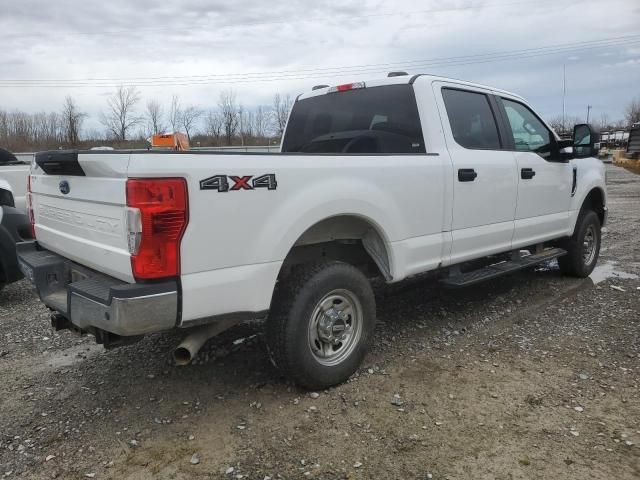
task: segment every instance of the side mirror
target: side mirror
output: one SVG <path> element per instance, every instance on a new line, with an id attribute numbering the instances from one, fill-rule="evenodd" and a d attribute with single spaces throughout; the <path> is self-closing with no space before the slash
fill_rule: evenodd
<path id="1" fill-rule="evenodd" d="M 600 148 L 600 137 L 598 132 L 589 124 L 579 124 L 574 127 L 573 140 L 573 150 L 575 158 L 583 158 L 597 156 Z"/>

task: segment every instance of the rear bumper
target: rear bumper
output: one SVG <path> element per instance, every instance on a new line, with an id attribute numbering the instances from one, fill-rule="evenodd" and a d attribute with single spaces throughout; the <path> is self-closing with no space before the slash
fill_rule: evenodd
<path id="1" fill-rule="evenodd" d="M 130 284 L 88 269 L 50 251 L 41 248 L 35 241 L 21 243 L 17 244 L 18 262 L 21 271 L 35 286 L 41 299 L 45 305 L 63 315 L 77 328 L 93 333 L 97 330 L 109 332 L 121 336 L 135 336 L 167 330 L 176 327 L 178 320 L 178 284 L 176 280 L 163 281 L 159 283 L 139 284 Z"/>

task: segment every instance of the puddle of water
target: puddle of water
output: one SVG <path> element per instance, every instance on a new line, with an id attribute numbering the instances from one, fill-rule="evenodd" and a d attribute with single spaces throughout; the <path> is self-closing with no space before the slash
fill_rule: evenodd
<path id="1" fill-rule="evenodd" d="M 597 284 L 610 278 L 627 279 L 637 279 L 640 277 L 638 275 L 629 273 L 619 270 L 615 269 L 616 262 L 609 261 L 601 264 L 597 265 L 591 274 L 590 277 L 594 284 Z"/>

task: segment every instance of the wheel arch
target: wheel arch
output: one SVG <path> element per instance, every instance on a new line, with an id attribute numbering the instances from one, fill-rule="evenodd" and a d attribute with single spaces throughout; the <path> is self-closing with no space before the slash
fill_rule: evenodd
<path id="1" fill-rule="evenodd" d="M 360 267 L 376 267 L 371 273 L 381 275 L 387 280 L 391 279 L 392 263 L 388 242 L 380 225 L 372 219 L 360 214 L 350 213 L 329 216 L 315 222 L 304 230 L 289 249 L 280 271 L 279 277 L 288 272 L 293 266 L 322 258 L 344 261 Z"/>
<path id="2" fill-rule="evenodd" d="M 587 209 L 593 210 L 597 214 L 600 221 L 601 226 L 604 225 L 606 218 L 606 206 L 605 202 L 606 198 L 605 193 L 603 189 L 599 187 L 592 187 L 587 194 L 583 200 L 580 209 L 580 211 Z"/>

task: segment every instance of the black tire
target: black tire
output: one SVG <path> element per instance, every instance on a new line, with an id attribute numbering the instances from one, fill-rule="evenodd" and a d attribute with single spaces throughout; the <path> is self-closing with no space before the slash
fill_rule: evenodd
<path id="1" fill-rule="evenodd" d="M 375 299 L 370 283 L 361 271 L 346 263 L 333 261 L 298 266 L 284 279 L 279 283 L 266 326 L 267 343 L 272 360 L 281 371 L 301 387 L 314 390 L 323 389 L 344 382 L 357 370 L 367 351 L 375 326 Z M 327 332 L 346 337 L 351 331 L 352 335 L 339 346 L 326 339 Z M 312 327 L 328 320 L 331 325 L 329 330 Z M 327 313 L 344 315 L 344 319 L 335 317 L 333 322 Z M 332 361 L 331 355 L 335 356 L 336 364 L 326 364 Z M 327 303 L 331 306 L 326 311 L 321 307 Z M 328 351 L 326 359 L 319 357 Z M 324 332 L 324 340 L 318 332 Z M 340 302 L 341 294 L 345 302 Z M 333 342 L 339 341 L 333 337 Z"/>
<path id="2" fill-rule="evenodd" d="M 595 267 L 598 259 L 601 243 L 601 227 L 598 215 L 593 210 L 583 210 L 579 214 L 573 236 L 564 242 L 563 247 L 567 250 L 567 254 L 558 258 L 558 261 L 561 272 L 566 275 L 582 278 L 589 276 Z M 594 244 L 592 249 L 585 244 L 585 240 L 589 244 L 588 238 L 593 238 Z"/>

